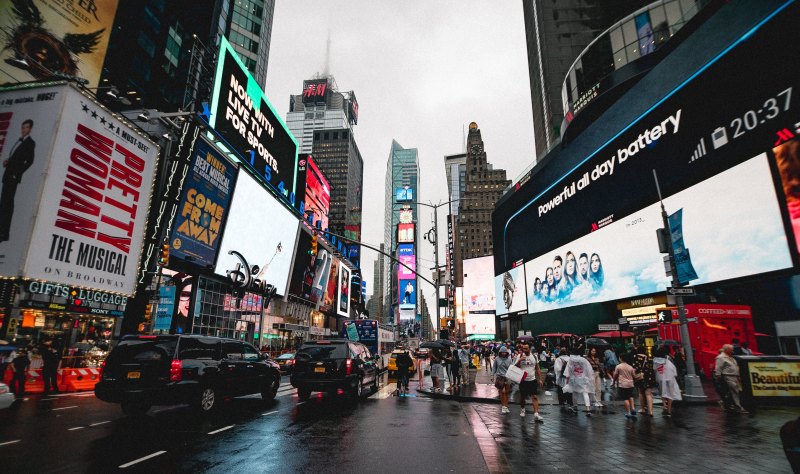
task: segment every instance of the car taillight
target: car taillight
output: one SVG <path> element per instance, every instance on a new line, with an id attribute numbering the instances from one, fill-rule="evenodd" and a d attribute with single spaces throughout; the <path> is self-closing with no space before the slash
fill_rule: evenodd
<path id="1" fill-rule="evenodd" d="M 352 359 L 348 358 L 347 360 L 346 358 L 346 375 L 351 375 L 352 369 Z"/>
<path id="2" fill-rule="evenodd" d="M 293 365 L 295 364 L 295 360 L 293 359 L 289 359 L 291 360 L 288 360 L 287 364 L 289 365 Z"/>
<path id="3" fill-rule="evenodd" d="M 181 360 L 175 359 L 171 361 L 170 374 L 170 382 L 182 381 L 182 364 Z"/>
<path id="4" fill-rule="evenodd" d="M 101 366 L 100 368 L 101 374 L 104 370 L 106 365 L 106 360 L 103 360 L 102 364 L 101 362 Z"/>

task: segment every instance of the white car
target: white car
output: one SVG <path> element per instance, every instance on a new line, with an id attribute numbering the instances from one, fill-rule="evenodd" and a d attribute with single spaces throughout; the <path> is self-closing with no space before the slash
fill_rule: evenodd
<path id="1" fill-rule="evenodd" d="M 12 393 L 7 385 L 3 383 L 0 383 L 0 410 L 10 407 L 13 403 L 15 399 L 15 395 Z"/>

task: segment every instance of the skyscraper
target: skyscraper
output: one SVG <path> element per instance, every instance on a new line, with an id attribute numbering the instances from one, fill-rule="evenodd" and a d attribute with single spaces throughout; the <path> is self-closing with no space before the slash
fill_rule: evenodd
<path id="1" fill-rule="evenodd" d="M 371 318 L 381 321 L 385 321 L 383 302 L 385 290 L 385 257 L 379 254 L 374 263 L 373 280 L 373 295 L 370 300 L 371 306 L 369 309 Z M 384 251 L 384 244 L 380 244 L 380 250 Z"/>
<path id="2" fill-rule="evenodd" d="M 561 0 L 557 2 L 545 0 L 523 0 L 523 7 L 527 44 L 536 156 L 540 157 L 558 141 L 564 114 L 562 103 L 562 85 L 569 68 L 586 46 L 599 34 L 625 15 L 648 3 L 640 0 Z"/>
<path id="3" fill-rule="evenodd" d="M 339 92 L 334 76 L 326 75 L 303 81 L 303 90 L 301 94 L 291 95 L 289 111 L 286 118 L 287 125 L 297 140 L 299 153 L 313 153 L 314 131 L 326 129 L 346 129 L 351 133 L 358 120 L 358 105 L 354 92 Z"/>

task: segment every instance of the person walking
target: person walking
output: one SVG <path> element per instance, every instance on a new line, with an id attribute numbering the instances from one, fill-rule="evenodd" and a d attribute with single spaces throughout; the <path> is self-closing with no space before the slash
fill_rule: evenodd
<path id="1" fill-rule="evenodd" d="M 722 346 L 720 354 L 716 357 L 714 374 L 715 378 L 723 382 L 727 389 L 727 396 L 724 401 L 724 406 L 727 411 L 733 411 L 744 414 L 749 413 L 741 405 L 740 401 L 741 385 L 739 367 L 737 361 L 733 356 L 734 348 L 732 344 L 726 344 Z"/>
<path id="2" fill-rule="evenodd" d="M 672 411 L 673 401 L 682 399 L 680 388 L 677 382 L 677 369 L 671 360 L 667 356 L 670 350 L 666 347 L 662 347 L 657 350 L 656 358 L 654 356 L 653 363 L 656 380 L 658 384 L 663 404 L 663 416 L 669 419 L 672 415 Z"/>
<path id="3" fill-rule="evenodd" d="M 61 356 L 58 350 L 53 347 L 51 342 L 46 342 L 42 351 L 43 365 L 44 391 L 44 397 L 51 395 L 51 393 L 59 393 L 57 382 L 57 377 L 61 362 Z"/>
<path id="4" fill-rule="evenodd" d="M 571 393 L 565 393 L 564 388 L 568 379 L 565 375 L 567 369 L 567 365 L 569 361 L 569 352 L 566 347 L 562 347 L 559 351 L 559 354 L 554 363 L 554 372 L 556 377 L 557 393 L 559 404 L 562 410 L 569 408 L 570 409 L 574 409 L 572 395 Z"/>
<path id="5" fill-rule="evenodd" d="M 25 391 L 25 384 L 27 373 L 31 363 L 26 350 L 21 349 L 13 360 L 12 363 L 12 368 L 14 372 L 12 383 L 12 390 L 18 398 L 24 397 Z"/>
<path id="6" fill-rule="evenodd" d="M 498 357 L 493 364 L 492 373 L 492 378 L 495 385 L 499 392 L 502 407 L 501 408 L 501 413 L 505 414 L 509 413 L 509 395 L 511 384 L 505 376 L 508 369 L 512 364 L 512 362 L 509 349 L 503 345 L 498 349 Z"/>
<path id="7" fill-rule="evenodd" d="M 469 346 L 468 344 L 463 344 L 461 348 L 457 350 L 456 357 L 460 360 L 461 380 L 463 385 L 471 385 L 470 374 L 470 366 L 471 358 Z"/>
<path id="8" fill-rule="evenodd" d="M 619 359 L 616 353 L 612 347 L 610 347 L 605 350 L 604 355 L 604 361 L 605 369 L 610 378 L 612 376 L 616 367 L 619 363 Z"/>
<path id="9" fill-rule="evenodd" d="M 403 392 L 408 393 L 409 377 L 408 373 L 410 368 L 413 367 L 413 361 L 410 356 L 407 349 L 402 352 L 403 353 L 398 354 L 395 360 L 395 363 L 397 367 L 397 392 L 400 396 Z"/>
<path id="10" fill-rule="evenodd" d="M 534 412 L 534 421 L 543 423 L 543 418 L 539 415 L 538 391 L 543 385 L 543 381 L 539 365 L 539 361 L 537 355 L 531 353 L 530 344 L 520 343 L 518 347 L 520 351 L 518 355 L 515 359 L 514 364 L 522 369 L 527 375 L 524 381 L 519 384 L 520 408 L 521 406 L 520 416 L 525 418 L 526 414 L 525 402 L 530 395 Z"/>
<path id="11" fill-rule="evenodd" d="M 636 372 L 635 377 L 635 385 L 639 394 L 640 404 L 641 408 L 638 413 L 653 417 L 653 402 L 652 389 L 656 387 L 655 373 L 653 369 L 653 360 L 647 357 L 645 346 L 639 346 L 636 351 L 633 366 Z"/>
<path id="12" fill-rule="evenodd" d="M 635 370 L 630 364 L 632 358 L 630 354 L 624 354 L 622 360 L 616 367 L 612 377 L 612 382 L 618 386 L 619 394 L 620 399 L 624 400 L 625 414 L 626 418 L 636 420 L 636 416 L 634 400 L 634 394 L 635 386 L 634 382 L 635 374 Z"/>
<path id="13" fill-rule="evenodd" d="M 491 371 L 492 369 L 491 364 L 492 366 L 491 360 L 492 352 L 491 348 L 488 344 L 483 347 L 483 349 L 482 354 L 484 362 L 483 364 L 486 371 Z"/>
<path id="14" fill-rule="evenodd" d="M 444 372 L 442 364 L 444 359 L 442 354 L 438 348 L 434 348 L 429 352 L 430 360 L 430 374 L 433 386 L 432 391 L 441 393 L 442 389 L 441 384 L 444 377 Z"/>
<path id="15" fill-rule="evenodd" d="M 566 380 L 563 391 L 584 397 L 585 413 L 590 417 L 592 410 L 589 394 L 594 392 L 593 370 L 588 360 L 580 355 L 571 354 L 565 372 Z M 573 405 L 573 412 L 577 410 Z"/>
<path id="16" fill-rule="evenodd" d="M 605 375 L 604 365 L 600 358 L 596 347 L 590 347 L 586 358 L 592 369 L 592 379 L 594 386 L 594 390 L 593 394 L 594 398 L 594 407 L 603 407 L 602 400 L 602 384 L 601 379 L 605 379 Z"/>
<path id="17" fill-rule="evenodd" d="M 456 390 L 460 387 L 462 380 L 461 378 L 462 374 L 461 370 L 462 368 L 462 362 L 458 354 L 461 350 L 456 348 L 455 353 L 451 352 L 448 356 L 447 360 L 448 366 L 448 374 L 452 374 L 451 383 L 449 390 L 452 392 Z"/>

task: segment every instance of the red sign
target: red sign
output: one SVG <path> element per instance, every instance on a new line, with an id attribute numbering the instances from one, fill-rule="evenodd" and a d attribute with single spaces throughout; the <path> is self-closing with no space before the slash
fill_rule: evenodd
<path id="1" fill-rule="evenodd" d="M 328 228 L 328 216 L 330 205 L 330 187 L 328 182 L 324 175 L 318 168 L 311 155 L 308 155 L 307 160 L 306 182 L 305 211 L 314 213 L 314 223 L 320 221 L 322 230 Z"/>
<path id="2" fill-rule="evenodd" d="M 325 102 L 327 99 L 328 87 L 328 83 L 327 79 L 318 79 L 314 80 L 305 80 L 303 86 L 303 103 L 308 103 Z"/>
<path id="3" fill-rule="evenodd" d="M 406 224 L 402 224 L 402 223 L 398 225 L 398 242 L 403 243 L 413 243 L 415 239 L 414 238 L 414 223 Z"/>

